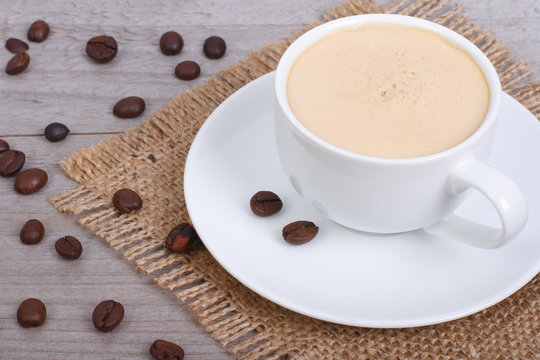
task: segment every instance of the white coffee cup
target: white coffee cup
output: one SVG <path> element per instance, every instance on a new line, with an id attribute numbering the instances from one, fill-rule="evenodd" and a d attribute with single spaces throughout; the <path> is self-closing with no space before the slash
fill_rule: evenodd
<path id="1" fill-rule="evenodd" d="M 462 36 L 447 28 L 429 21 L 407 16 L 384 14 L 371 14 L 343 18 L 320 25 L 301 36 L 285 51 L 277 67 L 275 85 L 275 122 L 277 146 L 283 169 L 298 193 L 321 213 L 337 223 L 358 230 L 376 233 L 394 233 L 422 229 L 430 233 L 447 237 L 479 247 L 490 248 L 500 247 L 516 237 L 527 223 L 528 211 L 524 197 L 515 183 L 507 176 L 486 164 L 492 146 L 501 100 L 501 86 L 496 70 L 482 51 Z M 340 29 L 361 27 L 370 24 L 390 24 L 420 28 L 438 34 L 451 43 L 468 53 L 481 69 L 488 83 L 490 98 L 488 111 L 482 124 L 468 139 L 445 151 L 423 157 L 391 159 L 366 156 L 347 151 L 326 142 L 307 130 L 293 115 L 287 100 L 287 82 L 290 69 L 300 54 L 318 40 Z M 501 229 L 494 229 L 454 215 L 454 210 L 466 199 L 468 187 L 480 191 L 494 206 L 501 220 Z"/>

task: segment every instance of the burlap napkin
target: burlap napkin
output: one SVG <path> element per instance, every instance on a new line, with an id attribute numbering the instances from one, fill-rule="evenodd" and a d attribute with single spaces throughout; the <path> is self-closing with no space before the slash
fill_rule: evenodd
<path id="1" fill-rule="evenodd" d="M 179 96 L 137 128 L 73 154 L 61 164 L 66 173 L 80 184 L 77 188 L 52 198 L 51 202 L 59 211 L 80 214 L 80 223 L 94 231 L 140 270 L 152 275 L 161 288 L 174 292 L 195 315 L 207 332 L 231 353 L 242 359 L 347 359 L 400 358 L 429 359 L 434 358 L 531 359 L 540 357 L 539 341 L 540 337 L 539 276 L 511 297 L 486 310 L 463 319 L 428 327 L 405 329 L 373 329 L 344 326 L 317 320 L 289 311 L 255 294 L 229 275 L 202 246 L 186 254 L 173 254 L 164 249 L 164 238 L 173 226 L 189 219 L 183 199 L 183 176 L 184 162 L 192 141 L 203 122 L 220 103 L 242 86 L 275 68 L 284 50 L 300 33 L 280 42 L 269 45 L 211 79 L 205 84 Z M 467 19 L 461 8 L 446 1 L 424 0 L 395 2 L 385 9 L 370 0 L 352 0 L 327 12 L 326 20 L 357 14 L 380 12 L 405 14 L 429 19 L 453 29 L 470 39 L 487 54 L 499 72 L 504 90 L 526 106 L 537 118 L 540 114 L 540 83 L 526 82 L 530 76 L 525 63 L 514 58 L 504 46 Z M 110 204 L 114 190 L 127 186 L 139 192 L 146 201 L 142 210 L 133 215 L 119 215 Z"/>

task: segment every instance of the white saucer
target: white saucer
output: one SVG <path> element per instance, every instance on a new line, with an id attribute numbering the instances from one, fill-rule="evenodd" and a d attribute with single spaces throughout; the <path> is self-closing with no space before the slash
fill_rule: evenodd
<path id="1" fill-rule="evenodd" d="M 510 244 L 496 250 L 485 250 L 429 235 L 422 231 L 385 236 L 353 231 L 333 223 L 305 204 L 282 173 L 273 136 L 273 88 L 274 74 L 270 73 L 252 82 L 235 93 L 218 107 L 201 128 L 191 147 L 186 164 L 184 182 L 185 199 L 191 219 L 208 250 L 227 271 L 249 288 L 272 301 L 294 311 L 316 318 L 342 324 L 369 327 L 410 327 L 444 322 L 471 314 L 494 304 L 514 293 L 538 273 L 540 269 L 540 136 L 539 121 L 516 101 L 504 93 L 502 104 L 501 118 L 490 163 L 512 177 L 524 192 L 530 211 L 529 222 L 521 235 Z M 282 226 L 296 220 L 311 220 L 321 228 L 314 241 L 300 246 L 289 245 L 281 237 Z M 285 207 L 277 214 L 268 218 L 260 218 L 250 212 L 249 199 L 258 190 L 272 190 L 282 198 Z M 458 210 L 458 214 L 492 226 L 498 226 L 498 219 L 492 207 L 480 196 L 473 193 Z"/>

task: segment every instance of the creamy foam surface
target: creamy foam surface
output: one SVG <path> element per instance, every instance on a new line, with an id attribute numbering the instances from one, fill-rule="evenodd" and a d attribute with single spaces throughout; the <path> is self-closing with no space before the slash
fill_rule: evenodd
<path id="1" fill-rule="evenodd" d="M 287 87 L 287 96 L 290 108 L 297 119 L 310 131 L 327 142 L 343 149 L 364 155 L 387 158 L 406 158 L 424 156 L 448 149 L 464 141 L 478 129 L 486 115 L 489 103 L 489 91 L 487 83 L 480 69 L 470 56 L 437 35 L 424 30 L 398 25 L 369 25 L 360 28 L 341 30 L 321 39 L 301 54 L 290 70 Z"/>

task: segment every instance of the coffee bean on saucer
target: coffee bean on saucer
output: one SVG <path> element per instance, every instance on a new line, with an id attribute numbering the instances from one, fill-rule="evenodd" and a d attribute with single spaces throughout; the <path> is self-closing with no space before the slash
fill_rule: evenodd
<path id="1" fill-rule="evenodd" d="M 165 245 L 167 249 L 176 253 L 180 253 L 187 250 L 194 241 L 199 239 L 198 235 L 192 225 L 188 223 L 181 223 L 173 228 L 168 235 L 165 242 Z"/>
<path id="2" fill-rule="evenodd" d="M 267 217 L 272 215 L 280 211 L 283 205 L 281 200 L 278 195 L 270 191 L 259 191 L 253 195 L 250 201 L 250 205 L 252 212 L 256 215 L 263 217 Z"/>
<path id="3" fill-rule="evenodd" d="M 143 202 L 139 195 L 134 191 L 128 188 L 124 188 L 117 191 L 114 195 L 112 201 L 115 208 L 122 213 L 130 213 L 141 208 Z"/>
<path id="4" fill-rule="evenodd" d="M 161 36 L 159 45 L 161 50 L 164 55 L 176 55 L 181 52 L 184 45 L 183 39 L 181 35 L 174 31 L 170 31 L 165 33 Z"/>
<path id="5" fill-rule="evenodd" d="M 81 255 L 83 250 L 82 245 L 79 240 L 74 237 L 70 236 L 66 236 L 57 240 L 55 244 L 55 248 L 58 254 L 64 258 L 72 260 L 78 259 Z"/>
<path id="6" fill-rule="evenodd" d="M 118 46 L 116 40 L 112 37 L 104 35 L 91 38 L 87 43 L 86 48 L 86 52 L 89 57 L 96 61 L 101 63 L 105 63 L 109 62 L 114 59 L 118 51 Z"/>
<path id="7" fill-rule="evenodd" d="M 46 319 L 46 310 L 45 306 L 41 300 L 34 298 L 28 298 L 21 303 L 17 311 L 17 320 L 21 326 L 26 328 L 33 326 L 39 326 L 43 324 Z"/>
<path id="8" fill-rule="evenodd" d="M 45 230 L 43 224 L 39 220 L 35 219 L 31 219 L 26 222 L 23 226 L 20 232 L 20 239 L 22 243 L 30 245 L 39 243 L 42 239 L 44 235 Z"/>
<path id="9" fill-rule="evenodd" d="M 19 39 L 15 38 L 10 38 L 6 41 L 5 45 L 6 49 L 11 52 L 16 54 L 26 52 L 29 48 L 28 44 L 25 42 Z"/>
<path id="10" fill-rule="evenodd" d="M 118 117 L 123 118 L 133 118 L 138 116 L 144 112 L 145 108 L 145 102 L 142 98 L 135 96 L 131 96 L 122 99 L 115 104 L 113 109 L 113 113 Z"/>
<path id="11" fill-rule="evenodd" d="M 48 141 L 53 142 L 57 142 L 62 140 L 66 138 L 70 131 L 67 127 L 67 126 L 61 123 L 55 122 L 53 122 L 46 127 L 44 131 L 45 136 Z"/>
<path id="12" fill-rule="evenodd" d="M 124 316 L 124 308 L 122 304 L 113 300 L 106 300 L 97 305 L 93 312 L 92 318 L 95 328 L 103 332 L 108 332 L 114 330 L 119 324 L 122 320 Z"/>
<path id="13" fill-rule="evenodd" d="M 24 166 L 25 162 L 25 155 L 23 152 L 15 150 L 6 150 L 0 157 L 0 176 L 6 177 L 10 177 L 18 173 L 20 169 Z"/>
<path id="14" fill-rule="evenodd" d="M 216 36 L 211 36 L 204 41 L 203 50 L 206 56 L 210 59 L 219 59 L 225 54 L 226 50 L 226 44 L 223 38 Z"/>
<path id="15" fill-rule="evenodd" d="M 180 79 L 185 80 L 192 80 L 196 78 L 200 75 L 200 67 L 196 62 L 192 61 L 183 61 L 176 66 L 175 71 L 176 76 Z"/>
<path id="16" fill-rule="evenodd" d="M 182 347 L 176 344 L 163 340 L 155 340 L 150 349 L 150 354 L 157 360 L 183 360 L 184 356 L 184 351 Z"/>
<path id="17" fill-rule="evenodd" d="M 48 35 L 50 30 L 49 26 L 46 22 L 42 20 L 35 21 L 37 22 L 32 23 L 28 31 L 27 36 L 28 40 L 39 43 L 43 41 L 47 38 Z"/>
<path id="18" fill-rule="evenodd" d="M 319 228 L 312 222 L 308 221 L 297 221 L 284 226 L 282 233 L 284 240 L 291 244 L 300 245 L 308 242 L 314 238 L 318 232 Z"/>
<path id="19" fill-rule="evenodd" d="M 9 62 L 7 63 L 6 68 L 5 70 L 8 75 L 16 75 L 24 71 L 28 66 L 30 62 L 30 58 L 28 54 L 26 52 L 22 52 L 17 54 L 11 58 Z"/>
<path id="20" fill-rule="evenodd" d="M 0 154 L 1 154 L 9 150 L 9 144 L 4 140 L 0 139 Z"/>
<path id="21" fill-rule="evenodd" d="M 48 180 L 48 175 L 44 170 L 36 168 L 32 168 L 24 171 L 19 174 L 16 179 L 14 185 L 15 190 L 21 194 L 25 195 L 34 193 L 40 190 L 47 184 Z"/>

